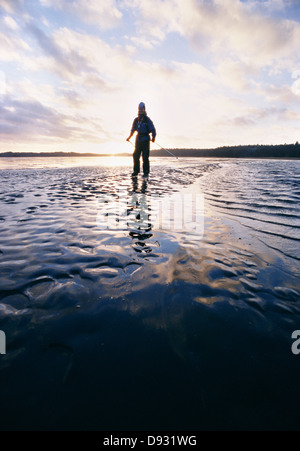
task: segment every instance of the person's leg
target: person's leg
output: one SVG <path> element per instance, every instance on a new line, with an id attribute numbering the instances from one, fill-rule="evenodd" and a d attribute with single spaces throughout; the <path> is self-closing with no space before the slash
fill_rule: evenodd
<path id="1" fill-rule="evenodd" d="M 143 159 L 143 171 L 145 175 L 148 175 L 150 171 L 149 155 L 150 151 L 150 142 L 148 141 L 144 142 L 143 143 L 143 151 L 142 155 Z"/>
<path id="2" fill-rule="evenodd" d="M 135 151 L 134 149 L 133 157 L 134 169 L 133 167 L 134 174 L 138 174 L 140 171 L 140 158 L 142 150 L 141 145 L 141 143 L 136 142 Z"/>

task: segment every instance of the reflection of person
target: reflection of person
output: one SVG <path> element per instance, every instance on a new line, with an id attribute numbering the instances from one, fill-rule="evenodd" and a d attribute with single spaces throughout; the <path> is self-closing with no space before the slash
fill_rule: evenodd
<path id="1" fill-rule="evenodd" d="M 141 153 L 143 160 L 143 170 L 144 176 L 148 175 L 150 171 L 149 157 L 150 149 L 150 133 L 152 136 L 152 142 L 154 142 L 156 135 L 156 131 L 152 121 L 147 115 L 145 107 L 145 103 L 141 102 L 138 108 L 138 116 L 134 119 L 131 131 L 127 140 L 128 142 L 135 132 L 136 131 L 137 133 L 135 145 L 135 149 L 133 154 L 134 168 L 132 176 L 136 176 L 140 171 L 140 159 Z"/>
<path id="2" fill-rule="evenodd" d="M 146 178 L 143 179 L 143 182 L 139 190 L 138 181 L 137 177 L 132 177 L 132 192 L 135 193 L 141 192 L 141 193 L 145 194 L 147 191 L 148 183 L 148 179 Z"/>
<path id="3" fill-rule="evenodd" d="M 132 189 L 131 196 L 127 203 L 127 226 L 129 230 L 129 236 L 134 240 L 133 245 L 133 249 L 137 252 L 143 254 L 148 254 L 152 252 L 152 247 L 148 240 L 153 236 L 152 232 L 151 213 L 151 209 L 148 204 L 147 187 L 147 178 L 144 179 L 140 188 L 139 189 L 137 177 L 132 177 Z"/>

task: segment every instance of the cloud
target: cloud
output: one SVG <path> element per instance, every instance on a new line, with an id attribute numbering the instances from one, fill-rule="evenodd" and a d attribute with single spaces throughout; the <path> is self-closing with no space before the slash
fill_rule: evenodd
<path id="1" fill-rule="evenodd" d="M 4 9 L 7 13 L 11 14 L 17 11 L 22 11 L 24 3 L 24 0 L 0 0 L 0 8 Z"/>
<path id="2" fill-rule="evenodd" d="M 125 36 L 125 40 L 126 39 L 130 40 L 133 44 L 134 46 L 139 47 L 143 49 L 152 49 L 159 45 L 159 40 L 155 39 L 150 39 L 145 37 L 139 36 L 141 37 L 134 36 L 130 36 L 132 37 Z"/>
<path id="3" fill-rule="evenodd" d="M 122 18 L 122 13 L 118 8 L 115 0 L 107 0 L 103 1 L 93 0 L 85 1 L 87 0 L 40 0 L 42 6 L 54 8 L 76 16 L 87 23 L 95 24 L 103 29 L 108 29 L 116 27 L 119 25 Z"/>
<path id="4" fill-rule="evenodd" d="M 178 15 L 180 11 L 176 0 L 165 0 L 167 1 L 153 0 L 149 1 L 145 0 L 123 0 L 122 6 L 131 12 L 135 18 L 136 32 L 138 37 L 152 36 L 155 40 L 162 41 L 169 32 L 178 31 L 178 24 L 180 19 Z"/>
<path id="5" fill-rule="evenodd" d="M 84 78 L 88 78 L 92 85 L 105 90 L 110 90 L 109 83 L 106 83 L 105 78 L 112 78 L 112 76 L 117 74 L 123 61 L 127 61 L 126 51 L 124 52 L 122 48 L 117 46 L 113 48 L 103 40 L 97 37 L 84 33 L 80 33 L 64 27 L 56 30 L 51 34 L 47 34 L 41 29 L 31 22 L 26 27 L 27 32 L 34 36 L 42 52 L 39 58 L 35 60 L 36 65 L 35 70 L 39 68 L 50 72 L 57 75 L 64 81 L 75 81 Z"/>
<path id="6" fill-rule="evenodd" d="M 216 73 L 219 78 L 221 84 L 230 88 L 237 93 L 237 91 L 244 92 L 251 90 L 251 78 L 258 76 L 257 70 L 251 66 L 227 57 L 222 60 L 218 65 L 216 69 Z"/>
<path id="7" fill-rule="evenodd" d="M 54 137 L 59 137 L 68 138 L 71 132 L 67 132 L 66 128 L 61 126 L 65 118 L 60 114 L 55 112 L 51 109 L 46 107 L 37 101 L 23 101 L 13 100 L 7 97 L 6 97 L 4 102 L 0 106 L 1 115 L 3 119 L 1 125 L 1 132 L 2 138 L 13 136 L 14 138 L 31 139 L 32 137 L 39 138 L 51 135 L 52 132 Z"/>
<path id="8" fill-rule="evenodd" d="M 15 20 L 10 16 L 4 15 L 0 20 L 1 27 L 0 38 L 0 46 L 1 50 L 0 55 L 0 60 L 5 61 L 20 61 L 24 52 L 30 51 L 30 47 L 24 39 L 20 36 L 19 31 L 19 26 Z"/>
<path id="9" fill-rule="evenodd" d="M 121 55 L 120 49 L 114 50 L 101 39 L 81 33 L 75 32 L 66 28 L 55 30 L 53 34 L 47 34 L 33 23 L 31 22 L 26 25 L 26 31 L 35 38 L 40 48 L 41 52 L 35 55 L 35 58 L 23 58 L 23 66 L 32 71 L 45 71 L 58 77 L 62 83 L 70 83 L 72 86 L 77 85 L 85 89 L 104 92 L 110 92 L 118 87 L 105 80 L 109 75 L 108 68 L 110 68 L 118 56 L 124 59 L 124 54 Z M 115 73 L 118 72 L 119 66 L 117 62 Z"/>
<path id="10" fill-rule="evenodd" d="M 4 24 L 10 29 L 13 30 L 18 30 L 19 28 L 18 24 L 17 23 L 13 18 L 9 16 L 5 16 L 3 19 Z"/>
<path id="11" fill-rule="evenodd" d="M 0 55 L 0 60 L 5 61 L 20 61 L 22 58 L 22 52 L 31 50 L 30 48 L 24 40 L 17 36 L 13 36 L 6 33 L 0 32 L 0 46 L 1 50 Z"/>
<path id="12" fill-rule="evenodd" d="M 286 105 L 299 104 L 299 98 L 297 94 L 297 90 L 296 90 L 294 85 L 290 86 L 291 85 L 282 85 L 278 86 L 271 83 L 265 86 L 258 86 L 257 90 L 267 101 L 272 103 L 276 102 L 276 104 L 282 104 Z"/>
<path id="13" fill-rule="evenodd" d="M 46 69 L 57 75 L 66 83 L 75 83 L 91 90 L 95 95 L 95 90 L 110 93 L 116 90 L 125 89 L 124 80 L 127 85 L 145 86 L 147 80 L 151 86 L 162 79 L 167 80 L 176 75 L 177 69 L 174 65 L 167 63 L 151 63 L 138 59 L 132 60 L 132 51 L 128 46 L 124 47 L 118 44 L 114 46 L 109 44 L 102 39 L 85 33 L 81 33 L 64 27 L 54 31 L 53 35 L 47 35 L 34 25 L 29 26 L 30 31 L 35 37 L 45 57 L 40 59 L 41 69 Z"/>
<path id="14" fill-rule="evenodd" d="M 176 32 L 187 39 L 195 52 L 203 54 L 207 53 L 217 61 L 225 55 L 231 55 L 245 64 L 260 67 L 273 64 L 275 60 L 290 58 L 295 60 L 300 39 L 300 26 L 298 22 L 284 19 L 267 14 L 268 8 L 265 7 L 265 14 L 259 13 L 258 4 L 263 2 L 242 2 L 238 0 L 213 0 L 209 1 L 199 0 L 166 0 L 162 2 L 158 0 L 149 1 L 145 0 L 132 0 L 135 13 L 138 32 L 162 40 L 170 33 Z M 280 1 L 276 1 L 277 8 L 284 8 L 284 4 Z M 270 6 L 270 2 L 266 2 L 266 6 Z"/>
<path id="15" fill-rule="evenodd" d="M 60 113 L 53 108 L 47 107 L 37 101 L 25 100 L 15 100 L 6 96 L 3 102 L 0 103 L 0 111 L 2 119 L 0 127 L 0 131 L 3 141 L 14 139 L 15 140 L 44 142 L 46 141 L 55 142 L 59 140 L 71 142 L 73 140 L 79 141 L 104 142 L 107 140 L 107 135 L 103 130 L 99 124 L 83 116 L 78 115 L 70 116 Z"/>
<path id="16" fill-rule="evenodd" d="M 54 62 L 57 69 L 62 69 L 64 72 L 77 73 L 87 68 L 88 64 L 85 57 L 81 55 L 75 50 L 69 49 L 69 51 L 64 51 L 66 50 L 50 36 L 49 36 L 39 28 L 35 24 L 31 22 L 26 28 L 28 32 L 32 34 L 36 39 L 44 54 L 53 59 Z"/>
<path id="17" fill-rule="evenodd" d="M 236 126 L 248 127 L 252 127 L 258 124 L 275 123 L 295 121 L 299 121 L 300 117 L 300 113 L 297 112 L 288 108 L 283 107 L 279 108 L 280 107 L 256 108 L 251 107 L 247 108 L 243 115 L 234 117 L 228 121 L 231 122 Z"/>

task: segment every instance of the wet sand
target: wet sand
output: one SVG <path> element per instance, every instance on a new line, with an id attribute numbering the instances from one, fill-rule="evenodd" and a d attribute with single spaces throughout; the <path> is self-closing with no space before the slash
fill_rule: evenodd
<path id="1" fill-rule="evenodd" d="M 7 336 L 7 354 L 0 356 L 1 429 L 100 430 L 134 430 L 299 429 L 297 407 L 300 397 L 299 383 L 300 357 L 291 352 L 291 332 L 300 328 L 299 237 L 299 185 L 290 178 L 291 189 L 276 207 L 271 201 L 275 191 L 269 187 L 275 176 L 261 175 L 264 194 L 256 194 L 257 181 L 228 179 L 226 172 L 252 174 L 245 161 L 239 167 L 235 163 L 210 160 L 164 161 L 156 159 L 149 180 L 130 178 L 130 166 L 83 166 L 13 169 L 2 169 L 0 191 L 0 328 Z M 204 195 L 204 230 L 174 229 L 174 210 L 167 227 L 155 220 L 151 198 L 165 208 L 172 197 L 186 199 L 189 194 Z M 141 223 L 141 204 L 147 215 Z M 110 219 L 109 228 L 103 226 L 106 218 Z M 279 174 L 283 170 L 275 163 Z M 127 193 L 122 200 L 119 193 Z"/>

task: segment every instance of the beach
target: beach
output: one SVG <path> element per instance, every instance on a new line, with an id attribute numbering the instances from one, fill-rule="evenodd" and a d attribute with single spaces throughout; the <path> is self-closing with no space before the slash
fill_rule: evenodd
<path id="1" fill-rule="evenodd" d="M 132 167 L 131 158 L 66 158 L 1 159 L 0 167 L 0 328 L 6 335 L 6 353 L 0 356 L 1 430 L 116 430 L 141 431 L 266 430 L 299 430 L 298 404 L 300 400 L 299 376 L 300 356 L 292 352 L 292 333 L 300 328 L 300 210 L 300 161 L 278 160 L 238 160 L 199 158 L 153 158 L 149 179 L 131 177 Z"/>

